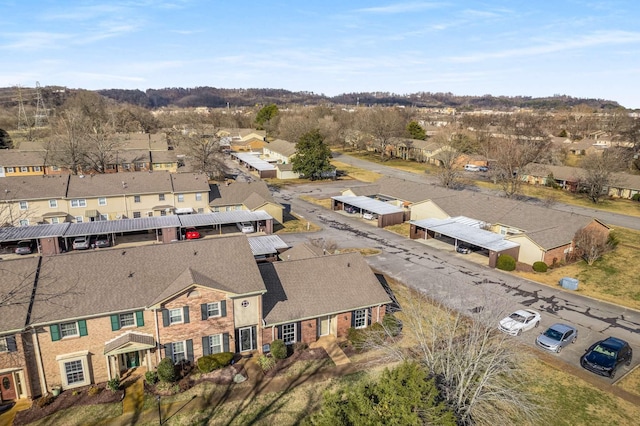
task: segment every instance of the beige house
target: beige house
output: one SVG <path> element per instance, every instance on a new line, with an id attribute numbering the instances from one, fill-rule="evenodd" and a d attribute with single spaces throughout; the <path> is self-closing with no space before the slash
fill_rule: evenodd
<path id="1" fill-rule="evenodd" d="M 256 181 L 252 182 L 235 182 L 224 184 L 211 185 L 211 200 L 209 204 L 211 211 L 216 212 L 224 211 L 245 210 L 253 211 L 262 210 L 266 211 L 273 219 L 279 223 L 283 223 L 284 207 L 275 201 L 266 184 L 261 181 Z"/>
<path id="2" fill-rule="evenodd" d="M 61 223 L 67 221 L 68 217 L 67 204 L 65 200 L 70 175 L 46 176 L 28 176 L 0 179 L 0 224 L 16 226 L 27 226 L 42 223 Z"/>
<path id="3" fill-rule="evenodd" d="M 296 144 L 282 139 L 277 139 L 264 145 L 263 150 L 262 159 L 268 162 L 282 164 L 290 164 L 292 159 L 296 153 Z"/>

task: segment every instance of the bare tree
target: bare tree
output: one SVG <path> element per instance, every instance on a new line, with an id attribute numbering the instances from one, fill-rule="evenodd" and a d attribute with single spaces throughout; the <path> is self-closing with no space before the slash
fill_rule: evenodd
<path id="1" fill-rule="evenodd" d="M 616 180 L 614 172 L 620 168 L 619 161 L 616 156 L 607 153 L 601 154 L 588 154 L 582 159 L 581 166 L 583 170 L 579 183 L 579 190 L 584 193 L 594 203 L 598 203 L 603 197 L 607 195 L 610 187 L 616 183 Z"/>
<path id="2" fill-rule="evenodd" d="M 588 265 L 592 265 L 606 253 L 613 250 L 616 245 L 616 240 L 610 237 L 609 231 L 601 228 L 589 227 L 581 228 L 575 235 L 574 240 L 576 256 L 582 258 Z"/>
<path id="3" fill-rule="evenodd" d="M 539 162 L 548 155 L 551 145 L 551 141 L 542 125 L 542 117 L 526 114 L 519 114 L 504 117 L 501 126 L 502 138 L 496 141 L 492 154 L 494 161 L 492 168 L 493 179 L 500 184 L 506 196 L 511 197 L 520 193 L 522 184 L 521 178 L 519 174 L 527 165 L 533 162 Z"/>
<path id="4" fill-rule="evenodd" d="M 528 390 L 533 379 L 528 377 L 523 365 L 529 361 L 529 356 L 495 328 L 495 316 L 489 310 L 481 311 L 471 318 L 444 306 L 435 304 L 428 300 L 424 296 L 414 292 L 403 309 L 403 337 L 393 337 L 393 330 L 370 331 L 364 344 L 386 352 L 389 359 L 414 361 L 420 364 L 435 377 L 440 391 L 446 402 L 454 409 L 461 424 L 503 424 L 506 418 L 531 423 L 539 419 L 539 403 Z"/>
<path id="5" fill-rule="evenodd" d="M 302 115 L 295 114 L 281 114 L 281 115 L 278 121 L 278 128 L 276 132 L 277 136 L 282 139 L 295 143 L 297 143 L 302 136 L 310 132 L 318 127 L 318 122 L 313 118 Z"/>
<path id="6" fill-rule="evenodd" d="M 456 187 L 460 182 L 460 174 L 458 161 L 462 153 L 450 145 L 450 143 L 452 132 L 449 130 L 445 130 L 435 135 L 431 140 L 438 144 L 439 150 L 433 157 L 438 163 L 439 169 L 436 173 L 441 185 L 448 188 Z"/>
<path id="7" fill-rule="evenodd" d="M 88 148 L 86 137 L 86 132 L 89 127 L 86 117 L 77 109 L 67 109 L 56 116 L 52 123 L 53 137 L 45 146 L 45 155 L 48 163 L 69 169 L 72 174 L 79 174 L 86 165 L 86 155 Z"/>
<path id="8" fill-rule="evenodd" d="M 380 151 L 381 159 L 384 159 L 389 144 L 393 138 L 402 136 L 405 130 L 406 122 L 406 118 L 398 111 L 394 108 L 385 108 L 376 107 L 366 110 L 360 117 L 360 122 L 359 126 L 361 131 L 372 135 L 376 142 L 377 147 Z"/>

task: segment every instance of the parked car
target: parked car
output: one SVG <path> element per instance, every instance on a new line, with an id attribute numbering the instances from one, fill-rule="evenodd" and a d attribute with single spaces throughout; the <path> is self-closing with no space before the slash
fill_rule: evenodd
<path id="1" fill-rule="evenodd" d="M 458 244 L 456 248 L 456 252 L 463 254 L 468 254 L 472 252 L 471 248 L 467 246 L 462 244 Z"/>
<path id="2" fill-rule="evenodd" d="M 201 235 L 197 229 L 193 228 L 187 228 L 185 234 L 185 238 L 189 240 L 202 238 L 201 237 Z"/>
<path id="3" fill-rule="evenodd" d="M 467 171 L 475 172 L 480 171 L 480 170 L 479 166 L 471 164 L 468 164 L 464 166 L 464 170 Z"/>
<path id="4" fill-rule="evenodd" d="M 365 212 L 363 215 L 363 219 L 368 220 L 372 220 L 377 219 L 377 215 L 373 213 L 369 212 Z"/>
<path id="5" fill-rule="evenodd" d="M 536 311 L 528 309 L 521 310 L 518 310 L 501 320 L 498 327 L 500 331 L 515 336 L 519 335 L 523 332 L 535 327 L 538 327 L 541 319 L 540 313 Z"/>
<path id="6" fill-rule="evenodd" d="M 243 233 L 252 233 L 254 232 L 254 228 L 252 224 L 248 222 L 241 222 L 237 223 L 237 225 L 238 229 Z"/>
<path id="7" fill-rule="evenodd" d="M 609 377 L 614 378 L 619 367 L 624 364 L 630 367 L 632 360 L 632 349 L 626 341 L 613 337 L 608 337 L 607 339 L 599 341 L 590 346 L 580 360 L 581 366 L 586 369 L 596 374 Z"/>
<path id="8" fill-rule="evenodd" d="M 98 235 L 93 242 L 94 247 L 99 248 L 103 248 L 110 247 L 111 243 L 109 237 L 106 235 Z"/>
<path id="9" fill-rule="evenodd" d="M 345 212 L 353 214 L 358 213 L 358 209 L 355 207 L 350 205 L 346 205 L 345 204 L 344 209 Z"/>
<path id="10" fill-rule="evenodd" d="M 72 244 L 72 248 L 75 250 L 85 250 L 90 248 L 90 239 L 86 236 L 81 236 L 75 238 Z"/>
<path id="11" fill-rule="evenodd" d="M 488 172 L 488 170 L 489 170 L 487 166 L 479 166 L 478 170 L 481 172 Z"/>
<path id="12" fill-rule="evenodd" d="M 33 253 L 34 249 L 34 245 L 32 240 L 22 240 L 18 242 L 16 247 L 14 251 L 15 254 L 24 255 Z"/>
<path id="13" fill-rule="evenodd" d="M 549 328 L 537 337 L 536 344 L 543 349 L 558 353 L 560 353 L 563 347 L 567 346 L 571 343 L 575 343 L 578 336 L 578 332 L 576 328 L 567 324 L 556 323 Z"/>

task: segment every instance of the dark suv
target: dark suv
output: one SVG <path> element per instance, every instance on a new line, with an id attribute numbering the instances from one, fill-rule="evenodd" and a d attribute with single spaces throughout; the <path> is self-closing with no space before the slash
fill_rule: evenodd
<path id="1" fill-rule="evenodd" d="M 580 360 L 582 367 L 594 373 L 612 378 L 614 378 L 617 370 L 622 364 L 630 365 L 632 361 L 632 349 L 626 341 L 614 337 L 610 337 L 606 339 L 595 343 L 584 353 Z"/>

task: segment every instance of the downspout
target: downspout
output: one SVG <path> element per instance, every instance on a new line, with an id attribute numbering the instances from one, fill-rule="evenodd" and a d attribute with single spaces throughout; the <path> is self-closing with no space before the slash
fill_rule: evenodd
<path id="1" fill-rule="evenodd" d="M 157 313 L 157 309 L 153 309 L 154 315 L 155 328 L 156 336 L 156 343 L 157 347 L 156 356 L 157 366 L 160 362 L 160 350 L 161 344 L 160 346 L 159 331 L 158 318 Z"/>
<path id="2" fill-rule="evenodd" d="M 39 376 L 40 380 L 40 385 L 41 395 L 48 393 L 47 389 L 48 389 L 44 372 L 43 366 L 36 328 L 32 328 L 32 338 L 35 351 L 35 357 Z"/>

